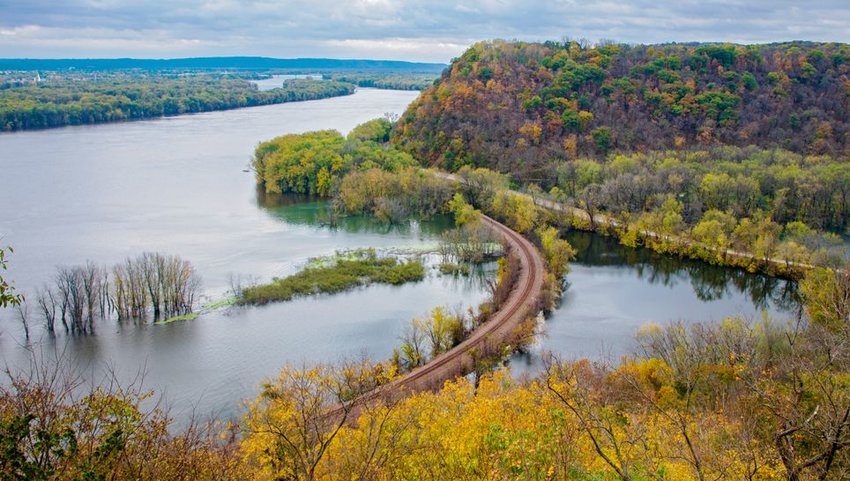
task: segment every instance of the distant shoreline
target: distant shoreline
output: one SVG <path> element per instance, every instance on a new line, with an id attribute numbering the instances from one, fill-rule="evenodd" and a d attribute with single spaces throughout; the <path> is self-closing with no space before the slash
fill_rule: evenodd
<path id="1" fill-rule="evenodd" d="M 114 58 L 90 59 L 77 58 L 57 59 L 15 58 L 0 58 L 0 70 L 23 71 L 48 71 L 73 70 L 96 71 L 121 70 L 219 70 L 226 69 L 247 71 L 254 70 L 266 71 L 275 69 L 288 70 L 292 73 L 310 73 L 332 71 L 355 71 L 407 73 L 438 73 L 448 66 L 446 64 L 387 60 L 352 59 L 308 58 L 231 57 L 191 57 L 189 58 L 155 59 Z"/>

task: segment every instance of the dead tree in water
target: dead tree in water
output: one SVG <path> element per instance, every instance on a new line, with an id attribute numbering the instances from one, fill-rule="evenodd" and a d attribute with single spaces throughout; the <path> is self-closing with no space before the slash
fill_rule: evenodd
<path id="1" fill-rule="evenodd" d="M 88 261 L 85 266 L 79 268 L 80 271 L 87 315 L 86 320 L 89 332 L 93 331 L 94 322 L 95 318 L 102 318 L 108 313 L 104 311 L 103 295 L 105 291 L 108 291 L 108 276 L 102 268 L 98 266 L 92 261 Z"/>
<path id="2" fill-rule="evenodd" d="M 56 318 L 60 319 L 66 331 L 76 334 L 92 333 L 97 320 L 108 318 L 114 310 L 120 320 L 131 319 L 144 320 L 150 312 L 155 320 L 191 313 L 200 285 L 200 281 L 191 264 L 177 256 L 172 256 L 156 253 L 145 253 L 135 258 L 127 258 L 124 262 L 113 267 L 111 279 L 108 270 L 90 261 L 82 266 L 59 266 L 54 280 L 55 288 L 45 287 L 37 293 L 36 300 L 48 332 L 54 334 Z"/>
<path id="3" fill-rule="evenodd" d="M 29 321 L 29 307 L 26 301 L 26 299 L 22 299 L 21 302 L 16 304 L 15 307 L 18 317 L 22 324 L 24 329 L 26 341 L 30 340 Z"/>
<path id="4" fill-rule="evenodd" d="M 445 262 L 450 262 L 462 263 L 466 262 L 479 263 L 492 259 L 506 249 L 501 244 L 501 239 L 489 228 L 479 222 L 466 224 L 461 227 L 447 231 L 442 235 L 439 250 Z"/>
<path id="5" fill-rule="evenodd" d="M 58 267 L 56 279 L 57 288 L 60 294 L 60 298 L 63 323 L 66 318 L 72 332 L 77 333 L 86 333 L 85 314 L 86 307 L 83 277 L 83 270 L 80 266 L 74 267 Z"/>
<path id="6" fill-rule="evenodd" d="M 113 284 L 112 303 L 120 320 L 131 319 L 141 319 L 145 317 L 148 301 L 147 293 L 143 281 L 143 274 L 141 264 L 137 259 L 127 258 L 123 264 L 116 265 L 113 269 Z"/>
<path id="7" fill-rule="evenodd" d="M 45 325 L 48 331 L 52 336 L 55 332 L 55 322 L 58 308 L 57 303 L 57 299 L 52 289 L 45 285 L 44 288 L 37 292 L 36 299 L 39 309 L 45 322 Z"/>
<path id="8" fill-rule="evenodd" d="M 75 333 L 93 333 L 95 321 L 107 315 L 104 299 L 108 290 L 108 278 L 106 272 L 90 260 L 85 266 L 58 267 L 55 280 L 57 297 L 49 287 L 38 296 L 39 306 L 45 319 L 49 331 L 53 333 L 53 325 L 55 321 L 55 312 L 58 304 L 60 313 L 60 317 L 67 330 L 70 324 L 70 330 Z"/>
<path id="9" fill-rule="evenodd" d="M 152 313 L 154 320 L 191 313 L 200 285 L 200 281 L 191 264 L 177 256 L 170 256 L 157 253 L 145 253 L 134 259 L 129 258 L 113 268 L 113 303 L 120 319 L 134 318 L 143 320 L 148 312 Z"/>

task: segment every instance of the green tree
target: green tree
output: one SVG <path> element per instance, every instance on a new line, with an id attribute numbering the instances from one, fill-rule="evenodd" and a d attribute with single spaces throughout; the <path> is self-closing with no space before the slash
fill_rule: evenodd
<path id="1" fill-rule="evenodd" d="M 691 231 L 691 238 L 699 244 L 694 246 L 695 249 L 701 251 L 707 247 L 707 252 L 698 252 L 703 259 L 720 262 L 725 260 L 726 254 L 731 245 L 731 236 L 736 224 L 736 219 L 730 214 L 716 210 L 709 210 L 703 216 L 699 223 L 696 224 Z"/>
<path id="2" fill-rule="evenodd" d="M 611 147 L 611 129 L 608 127 L 600 127 L 593 130 L 591 134 L 594 144 L 598 152 L 602 154 L 607 154 Z"/>
<path id="3" fill-rule="evenodd" d="M 541 227 L 537 231 L 541 246 L 551 273 L 558 279 L 562 279 L 569 271 L 569 261 L 575 257 L 576 251 L 568 241 L 559 238 L 559 231 L 553 227 Z"/>
<path id="4" fill-rule="evenodd" d="M 478 211 L 472 206 L 468 204 L 461 193 L 455 193 L 452 199 L 448 204 L 449 211 L 454 215 L 455 221 L 455 225 L 459 227 L 468 224 L 476 224 L 480 219 L 480 212 Z"/>
<path id="5" fill-rule="evenodd" d="M 285 135 L 261 144 L 257 149 L 253 162 L 253 166 L 259 182 L 264 185 L 267 193 L 293 193 L 326 196 L 331 194 L 332 185 L 329 179 L 344 173 L 349 167 L 340 153 L 345 141 L 341 134 L 332 130 Z"/>
<path id="6" fill-rule="evenodd" d="M 10 284 L 0 275 L 0 307 L 15 306 L 19 305 L 23 300 L 23 296 L 15 293 L 14 286 Z M 0 270 L 6 271 L 8 266 L 8 261 L 6 257 L 6 252 L 13 253 L 13 248 L 9 246 L 5 249 L 0 249 Z"/>

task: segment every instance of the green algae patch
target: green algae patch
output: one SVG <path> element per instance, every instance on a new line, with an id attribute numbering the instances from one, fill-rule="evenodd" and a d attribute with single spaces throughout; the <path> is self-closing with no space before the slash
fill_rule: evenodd
<path id="1" fill-rule="evenodd" d="M 238 298 L 235 296 L 231 296 L 209 302 L 201 306 L 201 312 L 204 313 L 220 309 L 234 305 L 238 302 Z"/>
<path id="2" fill-rule="evenodd" d="M 174 322 L 185 321 L 189 321 L 197 319 L 200 313 L 196 312 L 174 316 L 155 322 L 155 324 L 160 325 L 164 325 L 169 324 Z"/>
<path id="3" fill-rule="evenodd" d="M 181 321 L 191 321 L 197 319 L 200 315 L 228 307 L 234 305 L 238 302 L 238 298 L 234 296 L 230 296 L 220 299 L 214 300 L 202 305 L 199 311 L 170 317 L 156 322 L 154 323 L 158 325 L 164 325 Z"/>

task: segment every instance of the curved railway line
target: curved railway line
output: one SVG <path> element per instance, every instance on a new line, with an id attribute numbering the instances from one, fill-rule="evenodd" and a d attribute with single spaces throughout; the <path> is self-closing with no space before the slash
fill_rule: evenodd
<path id="1" fill-rule="evenodd" d="M 475 350 L 489 342 L 500 343 L 510 339 L 517 327 L 531 316 L 535 315 L 544 283 L 545 271 L 543 260 L 538 250 L 531 242 L 515 231 L 487 216 L 482 214 L 483 222 L 500 235 L 518 257 L 520 272 L 513 288 L 499 310 L 493 313 L 487 321 L 474 330 L 468 338 L 453 348 L 403 376 L 377 388 L 354 401 L 355 405 L 382 397 L 391 397 L 413 392 L 439 389 L 445 381 L 467 373 L 473 364 Z M 339 414 L 343 408 L 339 407 L 328 414 Z"/>
<path id="2" fill-rule="evenodd" d="M 487 321 L 472 332 L 470 336 L 458 345 L 386 386 L 390 389 L 416 391 L 438 388 L 446 380 L 463 374 L 472 362 L 470 351 L 489 341 L 502 342 L 512 335 L 516 327 L 536 313 L 530 310 L 536 309 L 543 285 L 545 271 L 542 258 L 536 247 L 521 235 L 489 217 L 482 215 L 484 223 L 501 235 L 517 254 L 520 262 L 520 274 L 509 296 L 498 311 L 492 314 Z"/>

